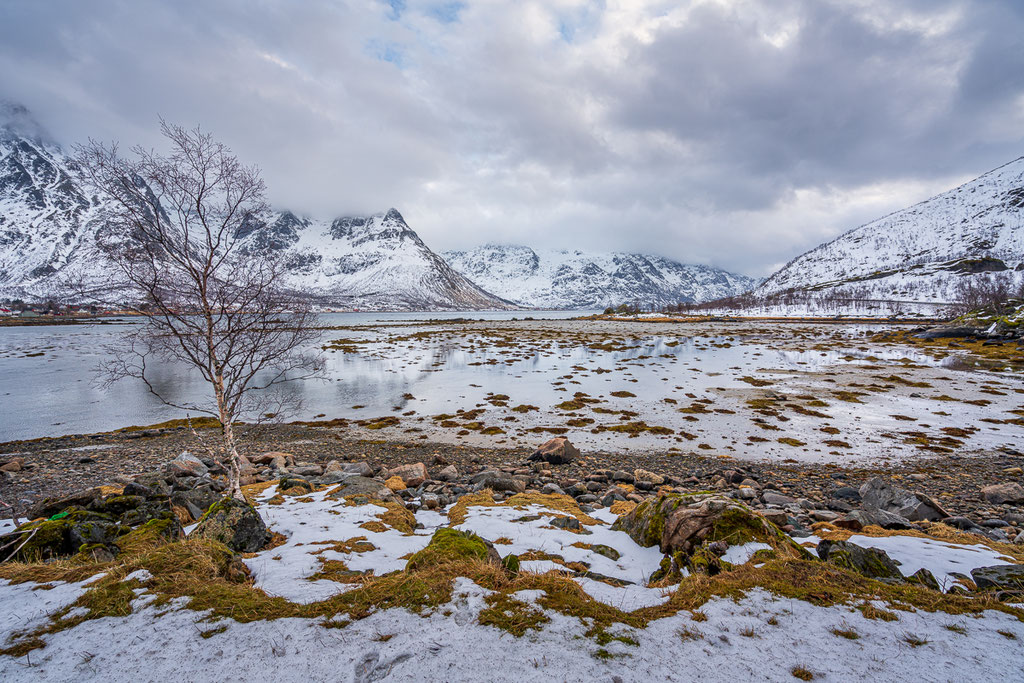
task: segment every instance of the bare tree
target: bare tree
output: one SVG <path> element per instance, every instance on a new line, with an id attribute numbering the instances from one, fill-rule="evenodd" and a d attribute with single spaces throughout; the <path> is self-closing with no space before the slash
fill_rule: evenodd
<path id="1" fill-rule="evenodd" d="M 154 395 L 169 405 L 214 416 L 221 423 L 222 451 L 229 459 L 229 495 L 241 499 L 240 476 L 242 465 L 235 425 L 241 420 L 279 413 L 289 408 L 289 392 L 272 390 L 284 382 L 318 373 L 322 367 L 320 353 L 309 350 L 318 335 L 309 301 L 284 289 L 284 263 L 276 251 L 252 249 L 244 238 L 268 211 L 258 168 L 243 166 L 230 150 L 199 129 L 189 130 L 161 121 L 161 131 L 171 146 L 169 155 L 134 147 L 129 158 L 121 157 L 117 146 L 92 141 L 77 148 L 77 160 L 84 174 L 99 193 L 109 199 L 105 223 L 97 238 L 101 252 L 113 267 L 111 287 L 123 305 L 144 318 L 126 337 L 126 351 L 104 367 L 110 380 L 131 376 L 142 381 Z M 181 363 L 197 371 L 211 387 L 210 401 L 176 402 L 155 382 L 154 373 L 164 363 Z"/>

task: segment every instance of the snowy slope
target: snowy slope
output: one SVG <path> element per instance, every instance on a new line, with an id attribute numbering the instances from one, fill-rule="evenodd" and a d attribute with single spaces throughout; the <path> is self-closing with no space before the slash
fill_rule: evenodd
<path id="1" fill-rule="evenodd" d="M 762 283 L 755 293 L 765 295 L 792 289 L 833 289 L 840 293 L 858 292 L 869 298 L 926 301 L 950 301 L 955 296 L 954 289 L 963 279 L 986 273 L 1017 269 L 1024 264 L 1024 156 L 959 187 L 855 229 L 796 258 Z"/>
<path id="2" fill-rule="evenodd" d="M 588 253 L 577 251 L 534 250 L 526 246 L 487 245 L 468 251 L 445 251 L 442 255 L 457 270 L 488 291 L 523 305 L 545 308 L 598 308 L 625 303 L 638 303 L 644 305 L 661 305 L 709 300 L 740 293 L 751 288 L 755 283 L 753 279 L 707 266 L 682 264 L 657 256 L 621 253 Z"/>
<path id="3" fill-rule="evenodd" d="M 291 269 L 291 285 L 308 293 L 325 306 L 394 310 L 479 309 L 510 308 L 509 304 L 485 292 L 448 266 L 439 256 L 430 250 L 397 212 L 393 210 L 367 217 L 343 217 L 330 222 L 300 218 L 290 212 L 278 212 L 248 226 L 242 236 L 251 250 L 286 250 Z M 74 164 L 21 106 L 0 103 L 0 296 L 34 299 L 59 295 L 62 287 L 73 281 L 78 286 L 97 286 L 107 280 L 95 242 L 96 234 L 103 224 L 103 201 L 91 195 L 80 182 Z"/>
<path id="4" fill-rule="evenodd" d="M 34 121 L 23 107 L 0 103 L 0 290 L 16 294 L 32 290 L 44 295 L 60 271 L 79 257 L 96 256 L 89 236 L 96 231 L 99 209 L 76 180 L 74 170 L 60 149 Z"/>
<path id="5" fill-rule="evenodd" d="M 364 217 L 344 217 L 328 222 L 300 218 L 290 212 L 277 213 L 244 237 L 252 249 L 288 249 L 292 286 L 311 293 L 326 305 L 391 310 L 422 310 L 453 309 L 464 310 L 512 308 L 509 304 L 488 293 L 454 270 L 440 257 L 428 248 L 395 208 L 386 212 Z"/>

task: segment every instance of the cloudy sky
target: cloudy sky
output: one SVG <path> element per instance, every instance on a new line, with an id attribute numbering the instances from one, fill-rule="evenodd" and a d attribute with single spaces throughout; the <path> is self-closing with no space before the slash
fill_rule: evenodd
<path id="1" fill-rule="evenodd" d="M 157 145 L 157 117 L 209 129 L 245 160 L 261 165 L 275 205 L 318 217 L 375 212 L 394 206 L 434 249 L 463 248 L 492 241 L 546 247 L 649 252 L 760 276 L 834 235 L 958 184 L 1024 154 L 1024 3 L 1013 0 L 774 0 L 770 1 L 550 0 L 525 1 L 311 0 L 3 0 L 0 4 L 0 97 L 21 102 L 63 143 L 96 138 Z"/>

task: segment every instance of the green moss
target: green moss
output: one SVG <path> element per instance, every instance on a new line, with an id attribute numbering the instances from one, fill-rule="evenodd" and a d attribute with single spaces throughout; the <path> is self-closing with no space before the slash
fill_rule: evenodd
<path id="1" fill-rule="evenodd" d="M 529 629 L 540 630 L 544 624 L 550 622 L 550 618 L 542 611 L 526 603 L 502 593 L 493 593 L 485 598 L 488 607 L 480 611 L 478 620 L 480 624 L 492 626 L 506 631 L 517 637 L 522 637 Z"/>
<path id="2" fill-rule="evenodd" d="M 426 547 L 413 555 L 408 561 L 406 567 L 407 571 L 419 569 L 430 566 L 452 563 L 464 562 L 468 560 L 487 561 L 490 550 L 484 540 L 475 534 L 445 527 L 437 529 Z"/>

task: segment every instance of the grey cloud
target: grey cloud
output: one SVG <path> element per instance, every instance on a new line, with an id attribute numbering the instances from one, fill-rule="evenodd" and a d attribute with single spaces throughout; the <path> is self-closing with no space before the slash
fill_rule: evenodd
<path id="1" fill-rule="evenodd" d="M 590 3 L 578 0 L 464 4 L 457 12 L 433 2 L 345 2 L 96 0 L 7 0 L 0 9 L 0 95 L 28 104 L 57 138 L 69 143 L 91 136 L 154 145 L 157 116 L 214 131 L 248 161 L 260 163 L 276 204 L 326 217 L 396 207 L 435 248 L 467 247 L 483 241 L 521 242 L 539 246 L 648 251 L 759 275 L 837 233 L 1010 160 L 1024 152 L 1024 11 L 1018 3 L 967 0 L 724 2 Z"/>

